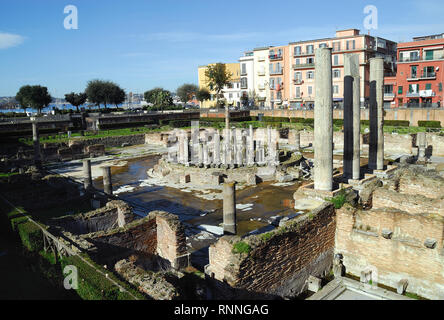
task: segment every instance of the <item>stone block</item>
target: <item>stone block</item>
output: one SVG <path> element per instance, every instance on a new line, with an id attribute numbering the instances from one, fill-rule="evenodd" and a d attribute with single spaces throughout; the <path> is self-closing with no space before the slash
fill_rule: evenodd
<path id="1" fill-rule="evenodd" d="M 434 249 L 436 247 L 437 241 L 434 239 L 427 238 L 424 243 L 424 246 L 430 249 Z"/>
<path id="2" fill-rule="evenodd" d="M 308 286 L 308 290 L 312 292 L 318 292 L 321 288 L 322 287 L 321 284 L 322 283 L 321 279 L 318 278 L 310 275 L 308 278 L 307 282 Z"/>
<path id="3" fill-rule="evenodd" d="M 392 231 L 387 229 L 383 229 L 381 233 L 382 237 L 384 237 L 386 239 L 391 239 L 393 234 L 393 232 Z"/>
<path id="4" fill-rule="evenodd" d="M 407 279 L 404 279 L 400 280 L 397 284 L 397 293 L 401 295 L 403 295 L 406 291 L 408 285 L 408 281 Z"/>

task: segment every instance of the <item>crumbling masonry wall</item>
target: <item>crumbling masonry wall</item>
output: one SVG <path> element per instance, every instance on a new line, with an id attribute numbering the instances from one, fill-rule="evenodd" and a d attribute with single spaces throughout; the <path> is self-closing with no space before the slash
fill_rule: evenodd
<path id="1" fill-rule="evenodd" d="M 407 291 L 412 292 L 424 297 L 432 299 L 444 299 L 444 250 L 443 246 L 444 224 L 442 217 L 432 217 L 425 215 L 415 215 L 395 209 L 374 209 L 362 212 L 349 207 L 345 207 L 337 211 L 336 252 L 343 255 L 343 262 L 347 272 L 358 276 L 368 267 L 376 267 L 378 274 L 378 282 L 386 285 L 395 288 L 400 280 L 407 279 L 408 283 Z M 435 241 L 434 247 L 429 249 L 426 245 L 426 241 Z"/>
<path id="2" fill-rule="evenodd" d="M 293 297 L 298 295 L 306 289 L 306 281 L 310 275 L 317 276 L 322 276 L 328 273 L 332 265 L 336 224 L 335 219 L 335 209 L 331 204 L 325 203 L 310 213 L 309 213 L 288 222 L 283 226 L 267 234 L 249 236 L 241 240 L 239 237 L 227 236 L 223 237 L 209 248 L 209 264 L 206 268 L 206 273 L 214 283 L 224 283 L 235 290 L 216 291 L 216 297 L 235 298 L 260 297 L 264 298 L 281 297 Z M 249 252 L 237 253 L 233 252 L 233 246 L 240 240 L 250 246 Z"/>
<path id="3" fill-rule="evenodd" d="M 122 226 L 134 220 L 134 216 L 130 207 L 125 202 L 116 200 L 108 202 L 105 207 L 83 214 L 52 219 L 50 225 L 59 227 L 73 234 L 77 235 L 109 230 L 115 228 Z"/>

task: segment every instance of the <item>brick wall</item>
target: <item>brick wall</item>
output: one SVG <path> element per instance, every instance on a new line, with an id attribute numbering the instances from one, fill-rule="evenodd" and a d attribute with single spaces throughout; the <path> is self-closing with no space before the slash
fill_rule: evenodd
<path id="1" fill-rule="evenodd" d="M 227 296 L 227 291 L 223 292 L 224 298 L 269 297 L 277 296 L 282 297 L 293 297 L 305 290 L 307 281 L 309 275 L 320 276 L 325 275 L 330 269 L 333 257 L 335 224 L 335 210 L 331 204 L 324 204 L 310 214 L 305 214 L 266 235 L 253 235 L 241 240 L 251 246 L 249 253 L 233 253 L 233 244 L 240 240 L 239 237 L 224 237 L 209 247 L 209 255 L 210 263 L 206 268 L 207 275 L 220 283 L 225 283 L 234 289 L 231 297 Z"/>
<path id="2" fill-rule="evenodd" d="M 432 299 L 444 299 L 444 251 L 443 247 L 444 225 L 444 218 L 431 215 L 414 215 L 394 209 L 377 209 L 361 212 L 349 207 L 345 207 L 337 211 L 336 240 L 335 252 L 343 255 L 346 272 L 358 276 L 367 267 L 372 266 L 377 269 L 379 283 L 395 288 L 400 280 L 407 279 L 409 283 L 407 288 L 407 292 L 412 292 L 424 297 Z M 436 241 L 436 247 L 432 249 L 427 248 L 424 244 L 427 239 L 432 239 Z M 386 239 L 382 235 L 383 230 L 392 232 L 391 239 Z"/>
<path id="3" fill-rule="evenodd" d="M 186 239 L 183 227 L 179 220 L 178 216 L 165 213 L 158 213 L 156 217 L 157 231 L 157 254 L 161 257 L 169 261 L 172 267 L 177 269 L 188 266 L 188 258 L 186 244 Z"/>

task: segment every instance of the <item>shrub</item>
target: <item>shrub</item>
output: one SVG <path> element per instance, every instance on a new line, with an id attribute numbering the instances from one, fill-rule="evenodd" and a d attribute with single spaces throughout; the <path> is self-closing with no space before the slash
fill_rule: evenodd
<path id="1" fill-rule="evenodd" d="M 410 125 L 410 121 L 406 120 L 384 120 L 384 125 L 387 126 L 404 127 L 409 127 Z"/>
<path id="2" fill-rule="evenodd" d="M 263 118 L 262 116 L 262 121 L 267 122 L 290 122 L 290 118 L 286 117 L 276 117 L 264 116 Z"/>
<path id="3" fill-rule="evenodd" d="M 240 241 L 233 245 L 233 253 L 244 253 L 248 254 L 251 250 L 250 244 L 249 246 L 246 242 Z"/>
<path id="4" fill-rule="evenodd" d="M 418 121 L 418 125 L 419 127 L 434 128 L 441 128 L 441 122 L 439 121 Z"/>
<path id="5" fill-rule="evenodd" d="M 326 200 L 334 204 L 335 209 L 340 209 L 346 202 L 346 197 L 345 190 L 341 190 L 338 194 L 338 195 L 332 198 L 326 198 Z"/>

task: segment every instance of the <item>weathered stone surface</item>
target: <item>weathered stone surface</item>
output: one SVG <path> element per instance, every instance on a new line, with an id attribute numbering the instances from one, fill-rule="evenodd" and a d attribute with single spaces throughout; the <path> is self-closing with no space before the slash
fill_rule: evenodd
<path id="1" fill-rule="evenodd" d="M 90 145 L 86 147 L 86 153 L 91 157 L 103 156 L 105 153 L 105 146 L 102 144 L 93 144 L 95 145 Z"/>
<path id="2" fill-rule="evenodd" d="M 179 298 L 179 294 L 174 285 L 168 282 L 165 275 L 159 272 L 157 273 L 143 270 L 143 269 L 136 266 L 130 261 L 125 259 L 118 261 L 115 265 L 115 270 L 126 280 L 137 287 L 141 291 L 153 299 L 158 300 L 173 300 Z"/>
<path id="3" fill-rule="evenodd" d="M 289 221 L 283 226 L 265 235 L 252 235 L 241 240 L 250 246 L 250 251 L 243 253 L 233 253 L 233 245 L 241 239 L 235 236 L 225 236 L 209 247 L 209 255 L 210 263 L 205 270 L 209 276 L 217 281 L 226 283 L 237 290 L 230 298 L 242 298 L 242 292 L 248 292 L 248 296 L 257 295 L 262 298 L 261 294 L 271 296 L 291 297 L 299 294 L 306 289 L 306 281 L 310 275 L 320 277 L 329 271 L 332 265 L 334 244 L 335 216 L 334 207 L 330 204 L 325 204 L 311 213 L 301 216 Z"/>

